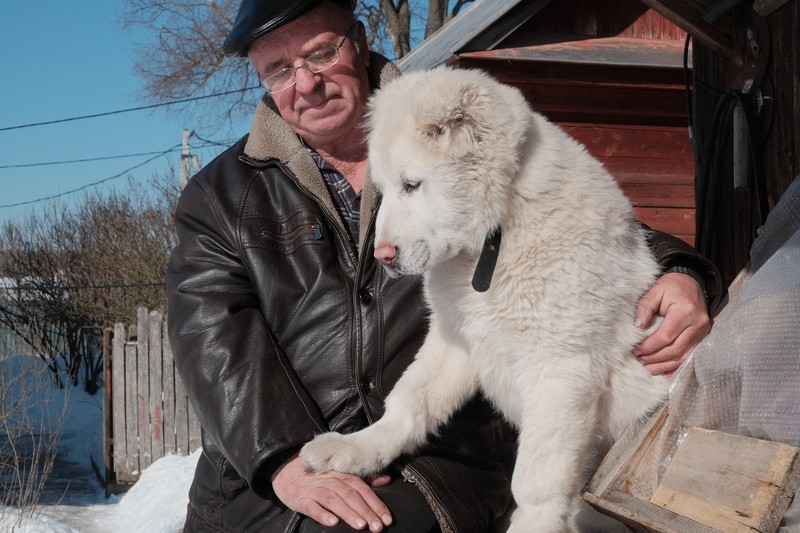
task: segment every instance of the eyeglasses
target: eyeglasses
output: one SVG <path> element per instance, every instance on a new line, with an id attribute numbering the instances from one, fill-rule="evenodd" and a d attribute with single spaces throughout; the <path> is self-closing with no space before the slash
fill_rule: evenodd
<path id="1" fill-rule="evenodd" d="M 294 86 L 296 82 L 296 72 L 298 69 L 305 68 L 313 74 L 318 74 L 336 65 L 340 60 L 340 55 L 339 51 L 358 23 L 354 23 L 349 29 L 341 41 L 338 45 L 328 45 L 318 50 L 306 57 L 303 63 L 297 67 L 286 67 L 270 74 L 261 80 L 261 84 L 269 94 L 274 94 L 288 89 Z"/>

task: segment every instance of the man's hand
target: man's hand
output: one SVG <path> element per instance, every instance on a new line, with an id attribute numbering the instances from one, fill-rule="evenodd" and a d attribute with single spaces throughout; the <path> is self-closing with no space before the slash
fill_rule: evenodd
<path id="1" fill-rule="evenodd" d="M 671 375 L 709 332 L 711 328 L 711 320 L 707 311 L 706 301 L 702 289 L 696 280 L 688 275 L 680 273 L 667 273 L 660 277 L 649 291 L 642 297 L 637 308 L 636 326 L 647 329 L 652 323 L 656 315 L 664 317 L 657 330 L 640 343 L 634 351 L 648 370 L 654 374 L 664 373 Z"/>
<path id="2" fill-rule="evenodd" d="M 343 520 L 354 529 L 360 530 L 369 527 L 369 531 L 378 532 L 392 523 L 392 518 L 389 510 L 368 484 L 359 477 L 335 472 L 316 473 L 305 470 L 296 454 L 274 472 L 272 479 L 272 484 L 275 494 L 288 508 L 305 515 L 325 526 L 332 526 Z M 387 485 L 390 481 L 389 476 L 381 476 L 372 481 L 372 487 Z"/>

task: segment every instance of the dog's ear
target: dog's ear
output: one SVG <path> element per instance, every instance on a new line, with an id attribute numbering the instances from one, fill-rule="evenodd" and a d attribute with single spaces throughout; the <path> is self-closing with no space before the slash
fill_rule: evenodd
<path id="1" fill-rule="evenodd" d="M 447 104 L 428 113 L 421 129 L 422 134 L 430 139 L 435 141 L 445 137 L 449 137 L 460 131 L 467 133 L 476 141 L 480 141 L 481 137 L 479 125 L 480 121 L 476 116 L 477 107 L 482 96 L 479 87 L 471 84 L 462 86 L 454 94 L 452 99 Z"/>

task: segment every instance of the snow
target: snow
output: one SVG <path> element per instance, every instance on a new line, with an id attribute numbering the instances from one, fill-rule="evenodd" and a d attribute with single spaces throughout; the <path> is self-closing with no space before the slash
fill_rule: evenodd
<path id="1" fill-rule="evenodd" d="M 59 464 L 65 464 L 84 477 L 83 484 L 88 490 L 70 491 L 69 487 L 79 484 L 68 481 L 65 489 L 50 503 L 51 498 L 44 497 L 31 510 L 0 506 L 0 531 L 19 533 L 102 533 L 109 531 L 128 533 L 175 533 L 184 523 L 189 488 L 200 449 L 188 456 L 171 455 L 160 459 L 143 471 L 138 482 L 124 494 L 106 498 L 103 487 L 96 481 L 91 464 L 92 460 L 98 465 L 103 465 L 102 438 L 102 390 L 92 397 L 80 387 L 69 387 L 59 390 L 52 383 L 38 358 L 27 356 L 17 356 L 4 359 L 0 355 L 0 369 L 5 377 L 0 383 L 8 385 L 13 378 L 26 377 L 8 386 L 3 400 L 7 406 L 16 400 L 24 402 L 26 413 L 35 426 L 51 431 L 63 431 L 57 445 Z"/>

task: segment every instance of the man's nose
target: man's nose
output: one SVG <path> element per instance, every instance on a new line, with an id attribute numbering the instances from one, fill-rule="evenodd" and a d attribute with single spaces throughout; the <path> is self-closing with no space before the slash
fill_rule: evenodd
<path id="1" fill-rule="evenodd" d="M 296 90 L 302 93 L 311 92 L 317 86 L 320 76 L 310 71 L 306 65 L 297 68 L 295 72 L 296 82 Z"/>

